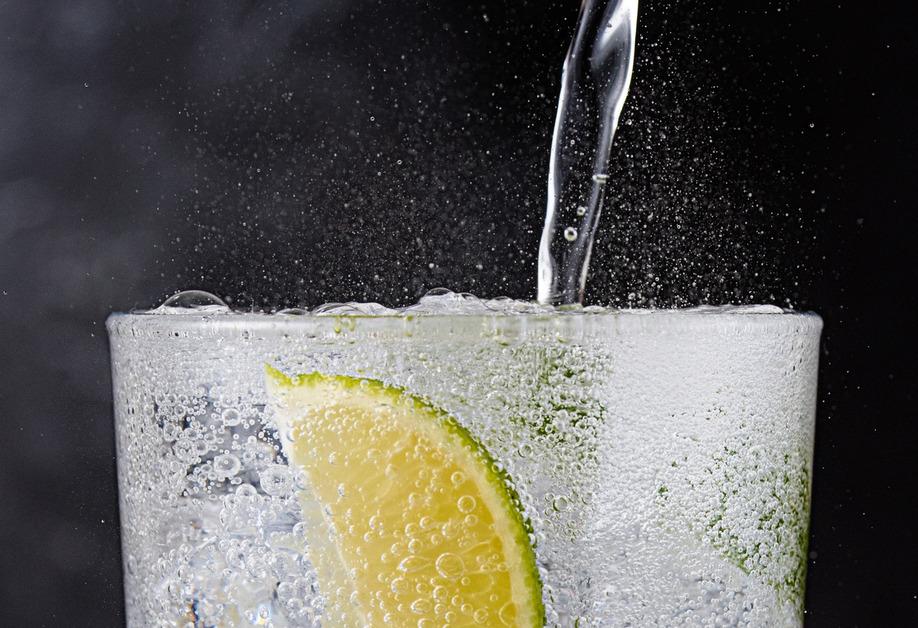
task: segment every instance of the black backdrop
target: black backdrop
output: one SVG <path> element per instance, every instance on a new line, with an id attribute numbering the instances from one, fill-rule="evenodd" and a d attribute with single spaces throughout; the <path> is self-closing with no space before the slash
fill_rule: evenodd
<path id="1" fill-rule="evenodd" d="M 561 60 L 575 20 L 576 2 L 302 0 L 281 2 L 48 0 L 0 2 L 0 507 L 0 625 L 113 626 L 123 622 L 109 374 L 103 320 L 109 311 L 148 306 L 181 287 L 203 287 L 247 308 L 361 298 L 402 304 L 439 285 L 490 295 L 534 296 L 535 255 L 543 209 L 545 170 Z M 616 191 L 606 208 L 588 300 L 629 306 L 764 301 L 818 311 L 825 318 L 807 607 L 808 626 L 902 625 L 918 619 L 914 542 L 915 370 L 915 242 L 916 140 L 914 81 L 918 44 L 907 2 L 886 2 L 878 12 L 854 2 L 643 2 L 636 76 L 612 165 Z"/>

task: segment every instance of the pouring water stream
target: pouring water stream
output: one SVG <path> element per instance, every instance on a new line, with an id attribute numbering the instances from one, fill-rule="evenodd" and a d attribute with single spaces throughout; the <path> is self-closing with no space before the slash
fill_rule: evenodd
<path id="1" fill-rule="evenodd" d="M 551 150 L 546 217 L 539 251 L 538 274 L 538 301 L 544 304 L 561 305 L 581 303 L 591 251 L 608 180 L 607 169 L 612 143 L 631 80 L 634 54 L 638 0 L 584 0 L 581 7 L 575 35 L 566 57 Z"/>

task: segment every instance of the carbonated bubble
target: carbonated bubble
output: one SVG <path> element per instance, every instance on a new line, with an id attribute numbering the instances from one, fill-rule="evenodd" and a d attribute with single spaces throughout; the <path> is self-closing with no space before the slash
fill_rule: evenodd
<path id="1" fill-rule="evenodd" d="M 280 496 L 286 494 L 291 490 L 293 483 L 293 479 L 288 467 L 284 465 L 268 465 L 259 474 L 259 480 L 261 488 L 268 494 L 274 496 Z"/>
<path id="2" fill-rule="evenodd" d="M 229 312 L 229 307 L 222 299 L 208 292 L 197 290 L 187 290 L 175 294 L 164 301 L 162 305 L 155 309 L 152 313 L 175 314 L 184 313 L 199 313 L 203 312 L 212 313 Z"/>
<path id="3" fill-rule="evenodd" d="M 237 497 L 245 498 L 249 498 L 257 496 L 258 492 L 252 484 L 245 483 L 238 486 L 235 492 Z"/>
<path id="4" fill-rule="evenodd" d="M 234 454 L 220 454 L 222 455 L 215 456 L 213 462 L 214 471 L 222 478 L 229 478 L 235 476 L 241 468 L 240 460 Z"/>
<path id="5" fill-rule="evenodd" d="M 398 570 L 403 572 L 410 573 L 415 572 L 423 568 L 429 564 L 429 562 L 421 557 L 413 556 L 409 556 L 400 562 L 398 566 Z"/>
<path id="6" fill-rule="evenodd" d="M 239 424 L 241 420 L 241 414 L 237 409 L 233 408 L 225 408 L 221 414 L 222 423 L 226 426 L 235 426 Z"/>
<path id="7" fill-rule="evenodd" d="M 476 508 L 476 502 L 475 498 L 469 495 L 464 495 L 458 499 L 457 506 L 460 511 L 464 513 L 469 513 Z"/>
<path id="8" fill-rule="evenodd" d="M 435 565 L 438 573 L 445 578 L 457 578 L 464 572 L 464 564 L 462 560 L 458 555 L 448 552 L 440 555 L 436 560 Z"/>

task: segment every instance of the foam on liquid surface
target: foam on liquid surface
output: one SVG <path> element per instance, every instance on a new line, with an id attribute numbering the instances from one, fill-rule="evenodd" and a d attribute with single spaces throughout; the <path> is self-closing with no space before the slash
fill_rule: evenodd
<path id="1" fill-rule="evenodd" d="M 742 305 L 700 306 L 676 310 L 620 309 L 597 306 L 566 305 L 558 306 L 504 297 L 490 298 L 481 298 L 469 293 L 458 293 L 442 288 L 437 288 L 422 296 L 416 304 L 394 308 L 374 302 L 325 303 L 310 310 L 303 308 L 285 308 L 272 313 L 283 316 L 352 316 L 461 315 L 496 316 L 563 314 L 648 314 L 664 312 L 670 313 L 719 315 L 728 314 L 780 314 L 794 312 L 772 305 Z M 157 308 L 136 313 L 140 314 L 179 315 L 209 315 L 239 313 L 233 310 L 219 297 L 203 291 L 189 290 L 173 295 Z"/>

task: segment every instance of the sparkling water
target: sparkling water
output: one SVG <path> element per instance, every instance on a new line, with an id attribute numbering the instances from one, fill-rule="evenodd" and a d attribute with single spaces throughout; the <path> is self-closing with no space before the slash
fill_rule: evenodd
<path id="1" fill-rule="evenodd" d="M 132 626 L 328 626 L 326 602 L 306 541 L 309 523 L 302 510 L 303 477 L 290 465 L 266 389 L 265 364 L 290 374 L 316 372 L 374 379 L 406 389 L 454 416 L 508 473 L 531 525 L 548 626 L 793 626 L 802 624 L 820 318 L 768 306 L 710 307 L 676 311 L 621 311 L 592 307 L 562 311 L 536 304 L 439 292 L 399 311 L 376 304 L 332 304 L 313 311 L 290 310 L 273 314 L 235 313 L 204 293 L 184 295 L 151 312 L 113 315 L 110 319 L 128 624 Z M 454 625 L 476 625 L 476 617 L 455 611 Z"/>

